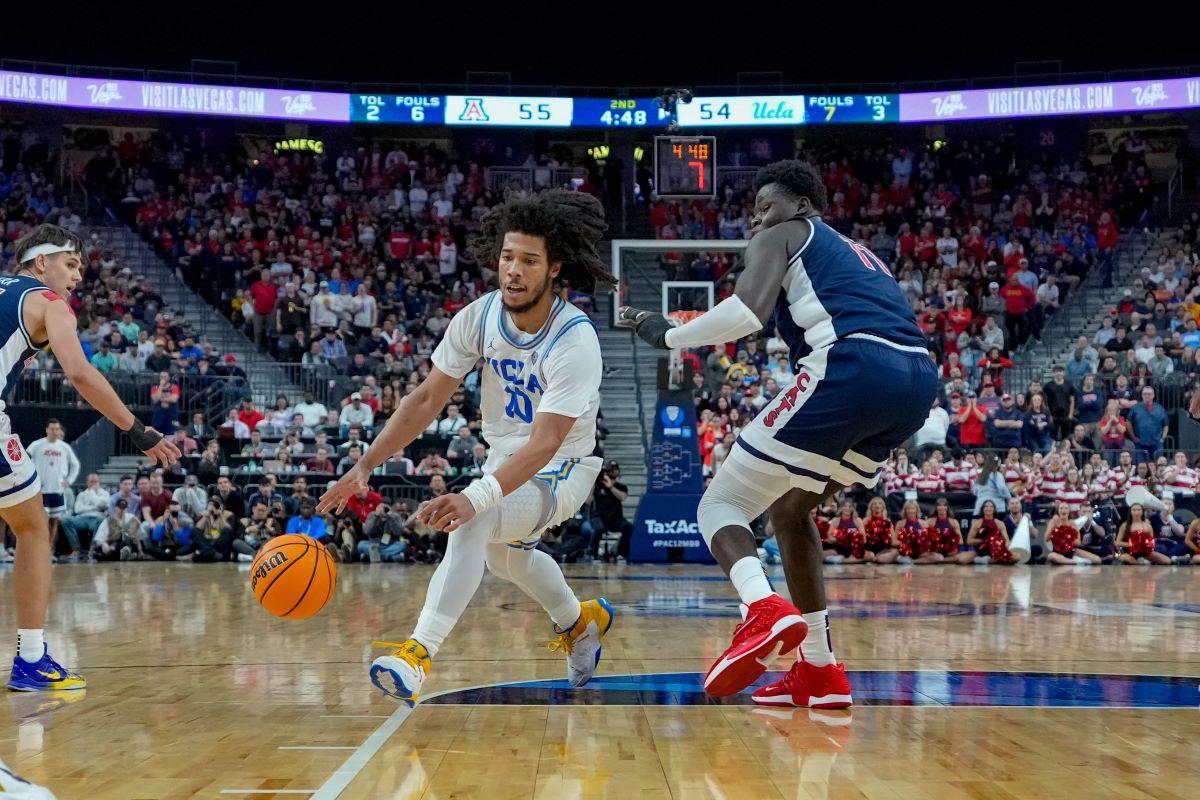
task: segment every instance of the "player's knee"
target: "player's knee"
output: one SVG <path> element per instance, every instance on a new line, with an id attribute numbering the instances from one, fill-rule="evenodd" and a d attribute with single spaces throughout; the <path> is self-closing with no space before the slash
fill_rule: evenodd
<path id="1" fill-rule="evenodd" d="M 498 577 L 511 582 L 519 582 L 528 570 L 530 561 L 530 552 L 519 546 L 501 542 L 491 542 L 487 547 L 485 563 L 489 571 Z"/>
<path id="2" fill-rule="evenodd" d="M 740 527 L 751 531 L 751 523 L 758 514 L 752 514 L 737 495 L 720 487 L 717 481 L 713 482 L 701 498 L 697 510 L 697 522 L 706 544 L 711 548 L 713 538 L 721 529 L 729 527 Z"/>

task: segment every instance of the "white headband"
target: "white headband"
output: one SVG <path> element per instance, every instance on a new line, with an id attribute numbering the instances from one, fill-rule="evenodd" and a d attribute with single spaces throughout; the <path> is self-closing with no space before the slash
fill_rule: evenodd
<path id="1" fill-rule="evenodd" d="M 21 263 L 27 263 L 33 260 L 40 255 L 50 255 L 62 253 L 78 253 L 79 251 L 74 247 L 70 245 L 59 245 L 46 243 L 35 246 L 26 252 Z"/>

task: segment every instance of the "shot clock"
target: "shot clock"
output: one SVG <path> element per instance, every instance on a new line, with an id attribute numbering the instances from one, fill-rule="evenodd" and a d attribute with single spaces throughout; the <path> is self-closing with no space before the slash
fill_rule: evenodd
<path id="1" fill-rule="evenodd" d="M 712 136 L 656 136 L 655 141 L 655 170 L 656 192 L 661 197 L 697 198 L 714 197 L 716 192 L 715 179 L 716 154 L 715 149 L 716 138 Z"/>

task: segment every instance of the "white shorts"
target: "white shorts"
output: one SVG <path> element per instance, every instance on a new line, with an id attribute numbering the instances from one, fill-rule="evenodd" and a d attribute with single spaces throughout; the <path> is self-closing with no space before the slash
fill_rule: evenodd
<path id="1" fill-rule="evenodd" d="M 11 424 L 7 415 L 0 411 L 0 491 L 0 509 L 17 505 L 39 494 L 41 490 L 40 480 L 31 458 L 25 450 L 18 436 L 11 434 Z"/>
<path id="2" fill-rule="evenodd" d="M 502 535 L 510 546 L 522 549 L 533 549 L 540 540 L 542 531 L 572 518 L 586 500 L 594 487 L 604 462 L 599 457 L 589 456 L 582 458 L 555 459 L 535 475 L 531 483 L 536 483 L 549 500 L 549 507 L 543 507 L 540 519 L 527 534 L 514 536 L 515 531 L 503 530 Z M 487 465 L 486 471 L 490 473 L 500 464 L 500 460 Z"/>

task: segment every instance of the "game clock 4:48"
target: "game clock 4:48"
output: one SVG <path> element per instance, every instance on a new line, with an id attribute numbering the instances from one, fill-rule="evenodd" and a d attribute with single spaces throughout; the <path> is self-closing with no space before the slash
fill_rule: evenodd
<path id="1" fill-rule="evenodd" d="M 715 136 L 660 136 L 655 138 L 655 177 L 657 194 L 661 197 L 697 198 L 714 197 L 716 192 L 715 169 L 716 159 Z"/>

